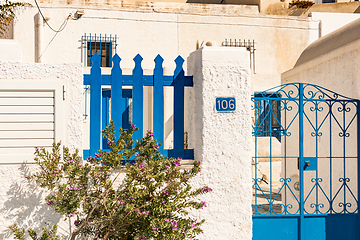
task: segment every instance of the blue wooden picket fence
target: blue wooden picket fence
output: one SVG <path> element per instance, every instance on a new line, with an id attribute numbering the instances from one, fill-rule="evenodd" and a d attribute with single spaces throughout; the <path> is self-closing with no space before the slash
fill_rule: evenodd
<path id="1" fill-rule="evenodd" d="M 132 123 L 140 129 L 133 134 L 133 139 L 135 140 L 143 137 L 143 86 L 153 86 L 153 130 L 157 142 L 164 143 L 164 86 L 171 86 L 174 88 L 173 137 L 173 149 L 164 149 L 162 145 L 159 149 L 164 156 L 188 159 L 194 159 L 194 153 L 193 149 L 184 149 L 184 87 L 193 87 L 193 80 L 192 76 L 184 76 L 184 72 L 183 67 L 184 59 L 179 56 L 175 59 L 176 67 L 173 76 L 163 76 L 163 59 L 159 54 L 155 59 L 154 75 L 143 75 L 143 71 L 141 64 L 143 58 L 138 54 L 134 59 L 135 65 L 132 75 L 123 75 L 120 66 L 121 59 L 116 53 L 112 59 L 113 65 L 110 76 L 101 74 L 101 69 L 99 65 L 100 57 L 96 52 L 91 59 L 93 63 L 90 74 L 84 74 L 84 85 L 90 85 L 90 149 L 84 150 L 83 155 L 85 160 L 89 156 L 94 156 L 97 150 L 105 148 L 101 134 L 101 130 L 109 124 L 108 102 L 103 100 L 111 97 L 111 118 L 114 122 L 117 136 L 118 137 L 118 128 L 129 129 L 127 106 L 128 106 L 128 98 L 132 98 Z M 104 85 L 111 86 L 110 95 L 107 90 L 108 97 L 102 89 Z M 132 86 L 132 89 L 123 89 L 123 86 Z"/>

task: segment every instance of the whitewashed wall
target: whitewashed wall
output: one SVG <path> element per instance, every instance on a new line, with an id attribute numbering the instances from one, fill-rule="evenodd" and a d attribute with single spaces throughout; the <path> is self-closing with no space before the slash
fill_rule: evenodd
<path id="1" fill-rule="evenodd" d="M 4 90 L 4 86 L 12 85 L 14 90 L 19 89 L 44 89 L 44 87 L 50 85 L 55 86 L 55 108 L 62 106 L 60 114 L 55 109 L 55 114 L 59 114 L 58 119 L 55 123 L 55 140 L 62 140 L 62 143 L 66 145 L 72 149 L 77 148 L 82 152 L 82 120 L 83 106 L 82 83 L 82 68 L 80 64 L 41 64 L 14 62 L 0 62 L 0 91 Z M 0 175 L 1 186 L 0 187 L 0 239 L 11 239 L 10 232 L 6 228 L 15 222 L 25 227 L 34 227 L 43 225 L 44 221 L 49 221 L 53 223 L 58 223 L 62 217 L 53 212 L 44 202 L 44 192 L 29 184 L 24 175 L 36 170 L 29 156 L 24 159 L 28 164 L 23 164 L 17 160 L 15 161 L 9 155 L 1 154 Z M 68 222 L 60 221 L 62 228 L 60 232 L 66 231 Z M 65 86 L 65 100 L 63 100 L 63 86 Z"/>
<path id="2" fill-rule="evenodd" d="M 14 37 L 23 48 L 23 62 L 35 62 L 36 41 L 41 40 L 41 61 L 45 63 L 79 63 L 83 61 L 83 47 L 80 38 L 85 34 L 113 34 L 118 36 L 118 44 L 117 51 L 122 58 L 121 67 L 132 70 L 134 64 L 132 60 L 139 52 L 144 59 L 143 64 L 144 69 L 153 69 L 154 65 L 153 61 L 157 54 L 161 54 L 164 59 L 164 65 L 165 74 L 172 74 L 175 68 L 174 59 L 179 55 L 185 58 L 199 46 L 203 43 L 209 42 L 215 46 L 220 46 L 225 39 L 252 39 L 256 42 L 255 60 L 256 74 L 252 74 L 254 91 L 261 91 L 280 84 L 280 74 L 292 67 L 302 51 L 313 41 L 318 38 L 318 22 L 308 18 L 302 18 L 283 16 L 268 16 L 259 14 L 256 6 L 234 5 L 168 3 L 134 2 L 121 1 L 121 4 L 99 2 L 95 5 L 79 1 L 71 1 L 69 5 L 62 2 L 53 2 L 43 1 L 40 6 L 49 24 L 57 30 L 67 17 L 78 9 L 84 10 L 84 15 L 78 20 L 69 20 L 64 30 L 56 35 L 44 23 L 41 28 L 40 40 L 35 33 L 37 8 L 27 8 L 18 15 L 14 27 Z"/>
<path id="3" fill-rule="evenodd" d="M 251 146 L 252 142 L 251 133 L 250 100 L 251 84 L 250 69 L 247 59 L 249 55 L 245 48 L 235 49 L 206 47 L 193 52 L 188 59 L 188 72 L 194 76 L 194 87 L 190 92 L 187 118 L 191 135 L 189 137 L 189 148 L 194 148 L 195 154 L 195 159 L 202 163 L 201 174 L 194 179 L 194 185 L 198 186 L 209 185 L 214 191 L 201 197 L 202 201 L 206 201 L 208 207 L 193 213 L 196 218 L 206 218 L 203 228 L 204 232 L 199 239 L 206 240 L 217 240 L 221 239 L 234 240 L 250 240 L 252 236 L 252 220 L 251 201 L 252 195 L 251 184 Z M 215 110 L 216 97 L 234 97 L 236 101 L 236 108 L 235 112 L 221 113 Z"/>

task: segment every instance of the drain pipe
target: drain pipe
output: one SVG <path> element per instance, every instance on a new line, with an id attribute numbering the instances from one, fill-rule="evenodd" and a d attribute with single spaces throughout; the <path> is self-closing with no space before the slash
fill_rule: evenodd
<path id="1" fill-rule="evenodd" d="M 42 45 L 42 37 L 43 25 L 43 21 L 42 17 L 40 13 L 37 13 L 34 18 L 35 24 L 35 62 L 37 63 L 41 63 Z"/>

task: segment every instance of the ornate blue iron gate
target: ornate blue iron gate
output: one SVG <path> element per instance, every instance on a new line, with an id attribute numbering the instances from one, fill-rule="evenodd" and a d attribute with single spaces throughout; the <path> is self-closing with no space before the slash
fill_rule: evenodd
<path id="1" fill-rule="evenodd" d="M 358 205 L 359 193 L 359 174 L 360 170 L 359 157 L 359 101 L 345 97 L 316 85 L 301 83 L 289 83 L 252 96 L 253 117 L 253 140 L 255 146 L 253 150 L 253 240 L 270 240 L 274 239 L 295 240 L 360 240 Z"/>

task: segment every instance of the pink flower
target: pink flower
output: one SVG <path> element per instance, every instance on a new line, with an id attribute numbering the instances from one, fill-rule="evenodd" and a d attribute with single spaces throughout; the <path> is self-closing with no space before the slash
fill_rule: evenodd
<path id="1" fill-rule="evenodd" d="M 213 190 L 207 186 L 204 187 L 204 192 L 211 192 Z"/>
<path id="2" fill-rule="evenodd" d="M 119 203 L 122 204 L 120 203 L 125 203 L 125 201 L 124 200 L 120 200 Z"/>
<path id="3" fill-rule="evenodd" d="M 151 227 L 155 230 L 159 228 L 158 227 L 153 226 Z"/>
<path id="4" fill-rule="evenodd" d="M 110 146 L 113 142 L 114 144 L 114 140 L 110 140 L 112 141 L 108 141 L 107 146 Z"/>
<path id="5" fill-rule="evenodd" d="M 141 165 L 140 168 L 144 169 L 146 167 L 143 165 Z"/>

